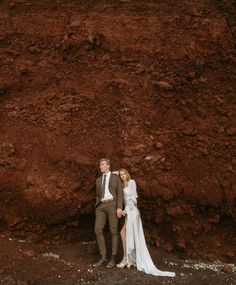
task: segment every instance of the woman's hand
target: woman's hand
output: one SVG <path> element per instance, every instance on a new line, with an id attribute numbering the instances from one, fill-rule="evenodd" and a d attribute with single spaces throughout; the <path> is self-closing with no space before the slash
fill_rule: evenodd
<path id="1" fill-rule="evenodd" d="M 122 216 L 126 216 L 127 214 L 127 213 L 124 209 L 122 212 Z"/>
<path id="2" fill-rule="evenodd" d="M 119 171 L 112 171 L 112 173 L 118 175 L 119 177 Z"/>

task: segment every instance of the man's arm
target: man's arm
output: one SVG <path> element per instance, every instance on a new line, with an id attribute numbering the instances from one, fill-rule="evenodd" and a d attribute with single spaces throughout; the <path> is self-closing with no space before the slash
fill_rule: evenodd
<path id="1" fill-rule="evenodd" d="M 96 204 L 94 205 L 96 205 L 100 202 L 100 198 L 98 188 L 98 180 L 96 180 Z"/>

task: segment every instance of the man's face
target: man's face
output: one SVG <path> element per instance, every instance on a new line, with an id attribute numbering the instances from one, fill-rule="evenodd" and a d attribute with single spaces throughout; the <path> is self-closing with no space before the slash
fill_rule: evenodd
<path id="1" fill-rule="evenodd" d="M 106 173 L 105 172 L 109 171 L 110 166 L 108 165 L 106 161 L 101 161 L 100 164 L 100 169 L 102 173 Z"/>

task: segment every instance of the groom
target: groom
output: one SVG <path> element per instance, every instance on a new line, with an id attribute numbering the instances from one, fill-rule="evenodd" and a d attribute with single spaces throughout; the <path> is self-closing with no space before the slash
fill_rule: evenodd
<path id="1" fill-rule="evenodd" d="M 115 265 L 115 256 L 117 255 L 118 245 L 118 218 L 122 217 L 123 199 L 123 191 L 120 178 L 116 174 L 111 173 L 110 168 L 110 160 L 103 157 L 100 161 L 100 169 L 102 174 L 96 181 L 96 203 L 95 205 L 96 209 L 95 230 L 98 245 L 101 257 L 99 261 L 92 266 L 97 267 L 107 262 L 105 241 L 104 237 L 103 232 L 104 227 L 108 218 L 110 230 L 112 237 L 112 255 L 106 267 L 109 268 L 113 268 Z"/>

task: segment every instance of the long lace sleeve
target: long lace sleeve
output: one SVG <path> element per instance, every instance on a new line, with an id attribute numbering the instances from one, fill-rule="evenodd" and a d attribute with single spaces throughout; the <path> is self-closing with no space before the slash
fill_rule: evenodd
<path id="1" fill-rule="evenodd" d="M 138 196 L 137 193 L 137 189 L 135 180 L 130 180 L 129 184 L 130 183 L 131 194 L 130 197 L 134 202 L 136 205 Z"/>
<path id="2" fill-rule="evenodd" d="M 126 211 L 133 210 L 135 206 L 137 203 L 137 198 L 138 198 L 136 186 L 136 182 L 134 180 L 130 180 L 129 183 L 130 189 L 130 193 L 128 194 L 127 201 L 125 209 Z"/>

